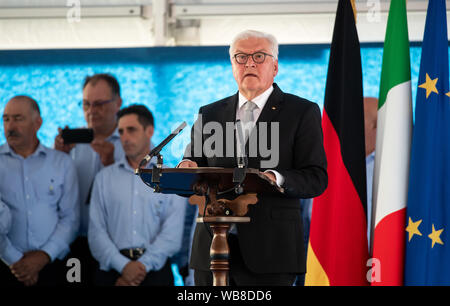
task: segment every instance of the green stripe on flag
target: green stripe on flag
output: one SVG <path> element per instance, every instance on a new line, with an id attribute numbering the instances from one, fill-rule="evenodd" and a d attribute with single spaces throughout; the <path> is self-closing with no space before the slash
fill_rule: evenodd
<path id="1" fill-rule="evenodd" d="M 389 90 L 397 85 L 405 82 L 411 80 L 409 44 L 406 9 L 406 0 L 392 0 L 387 26 L 383 55 L 383 60 L 381 77 L 379 101 L 378 109 L 380 109 L 384 104 Z M 404 54 L 404 57 L 398 57 L 398 54 Z"/>

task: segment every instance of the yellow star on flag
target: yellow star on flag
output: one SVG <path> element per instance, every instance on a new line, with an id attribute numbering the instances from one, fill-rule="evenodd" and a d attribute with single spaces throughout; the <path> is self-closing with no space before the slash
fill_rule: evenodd
<path id="1" fill-rule="evenodd" d="M 450 97 L 450 92 L 449 92 L 445 94 L 448 95 L 446 96 Z"/>
<path id="2" fill-rule="evenodd" d="M 428 98 L 431 93 L 432 92 L 436 92 L 434 93 L 438 94 L 438 91 L 436 87 L 436 84 L 438 80 L 438 78 L 432 80 L 429 76 L 427 72 L 426 75 L 426 82 L 418 86 L 421 88 L 427 89 L 426 90 L 426 98 Z"/>
<path id="3" fill-rule="evenodd" d="M 435 243 L 438 243 L 442 245 L 444 244 L 440 238 L 440 236 L 444 229 L 441 229 L 436 231 L 434 227 L 434 224 L 432 224 L 432 233 L 429 235 L 428 236 L 432 241 L 432 248 L 434 247 Z"/>
<path id="4" fill-rule="evenodd" d="M 422 236 L 421 232 L 418 229 L 422 221 L 423 220 L 419 220 L 415 222 L 412 221 L 411 217 L 409 217 L 409 221 L 406 230 L 409 234 L 409 240 L 410 242 L 415 233 L 416 234 L 420 236 Z"/>

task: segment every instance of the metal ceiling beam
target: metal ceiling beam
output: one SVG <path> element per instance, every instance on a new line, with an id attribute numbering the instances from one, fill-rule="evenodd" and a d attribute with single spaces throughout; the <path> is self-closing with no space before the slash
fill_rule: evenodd
<path id="1" fill-rule="evenodd" d="M 176 2 L 171 5 L 171 17 L 175 19 L 192 19 L 205 17 L 226 16 L 243 16 L 266 15 L 286 15 L 309 14 L 321 14 L 336 13 L 337 1 L 308 1 L 286 2 L 265 1 L 245 2 L 238 3 L 234 2 L 221 1 L 214 3 L 210 2 L 198 4 L 185 4 L 181 2 Z M 382 1 L 374 0 L 356 1 L 357 10 L 362 13 L 377 9 L 381 12 L 387 12 L 389 9 L 389 2 L 384 0 Z M 409 0 L 407 6 L 409 12 L 416 11 L 427 11 L 427 2 L 422 0 Z M 447 0 L 447 8 L 450 8 L 450 0 Z"/>
<path id="2" fill-rule="evenodd" d="M 28 8 L 0 8 L 0 19 L 12 19 L 35 18 L 66 18 L 75 7 L 69 6 L 65 7 L 50 7 Z M 81 17 L 126 17 L 141 16 L 141 6 L 130 6 L 94 7 L 80 6 L 79 8 Z"/>

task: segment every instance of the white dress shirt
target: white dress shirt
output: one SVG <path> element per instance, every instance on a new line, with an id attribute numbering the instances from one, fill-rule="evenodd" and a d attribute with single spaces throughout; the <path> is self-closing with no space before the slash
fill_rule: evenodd
<path id="1" fill-rule="evenodd" d="M 256 122 L 260 116 L 261 112 L 265 105 L 274 88 L 271 86 L 265 91 L 260 95 L 250 100 L 258 106 L 253 110 L 253 114 L 254 122 Z M 244 117 L 244 112 L 243 105 L 249 100 L 246 98 L 239 91 L 238 95 L 239 99 L 238 100 L 238 106 L 236 112 L 236 121 L 237 121 Z M 276 183 L 280 188 L 284 181 L 284 177 L 278 172 L 274 170 L 267 170 L 264 172 L 270 172 L 274 174 L 276 178 Z M 189 161 L 189 159 L 184 159 L 175 167 L 179 168 L 178 167 L 181 163 L 185 161 Z M 191 146 L 189 143 L 187 147 Z"/>
<path id="2" fill-rule="evenodd" d="M 250 100 L 258 106 L 253 110 L 253 114 L 254 122 L 256 123 L 260 115 L 262 110 L 267 102 L 270 96 L 273 91 L 273 86 L 270 86 L 268 89 L 258 96 Z M 240 120 L 244 115 L 243 105 L 249 100 L 245 97 L 239 92 L 238 97 L 239 95 L 238 106 L 236 113 L 236 121 Z M 270 172 L 274 174 L 276 178 L 276 183 L 280 188 L 284 181 L 284 177 L 278 172 L 274 170 L 267 170 L 264 172 Z"/>

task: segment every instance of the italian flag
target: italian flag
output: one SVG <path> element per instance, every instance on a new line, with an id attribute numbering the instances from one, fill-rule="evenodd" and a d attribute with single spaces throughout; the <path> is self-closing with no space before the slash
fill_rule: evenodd
<path id="1" fill-rule="evenodd" d="M 406 7 L 406 0 L 393 0 L 391 2 L 385 39 L 382 68 L 378 111 L 373 191 L 373 214 L 372 221 L 373 235 L 372 252 L 373 264 L 372 285 L 403 285 L 403 274 L 405 239 L 405 218 L 408 188 L 409 166 L 412 129 L 412 113 L 410 59 Z"/>

